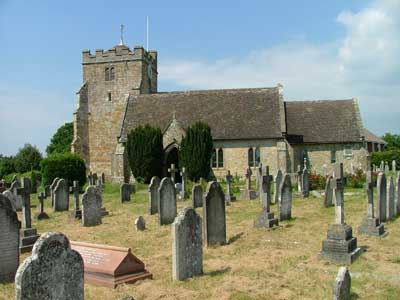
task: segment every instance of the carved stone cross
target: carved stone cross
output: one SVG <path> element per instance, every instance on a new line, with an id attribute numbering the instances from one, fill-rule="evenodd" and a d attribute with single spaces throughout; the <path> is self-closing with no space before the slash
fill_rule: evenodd
<path id="1" fill-rule="evenodd" d="M 31 228 L 31 210 L 30 199 L 31 187 L 31 183 L 29 178 L 24 177 L 22 180 L 21 184 L 21 188 L 17 188 L 17 195 L 21 195 L 23 204 L 22 207 L 22 228 Z"/>
<path id="2" fill-rule="evenodd" d="M 170 173 L 172 182 L 175 184 L 175 174 L 177 171 L 176 167 L 175 169 L 175 164 L 171 164 L 171 166 L 172 167 L 168 168 L 168 172 Z"/>

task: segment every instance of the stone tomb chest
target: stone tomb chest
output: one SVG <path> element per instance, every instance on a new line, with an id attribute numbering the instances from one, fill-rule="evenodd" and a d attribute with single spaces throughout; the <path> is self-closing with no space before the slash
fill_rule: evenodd
<path id="1" fill-rule="evenodd" d="M 96 285 L 114 288 L 118 285 L 124 283 L 133 283 L 141 279 L 152 278 L 152 274 L 145 269 L 144 263 L 132 254 L 130 248 L 119 247 L 71 241 L 71 248 L 76 251 L 82 256 L 84 263 L 85 282 Z"/>

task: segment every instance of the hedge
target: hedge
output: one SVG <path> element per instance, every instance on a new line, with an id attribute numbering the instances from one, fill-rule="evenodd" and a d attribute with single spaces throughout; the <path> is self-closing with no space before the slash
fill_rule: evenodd
<path id="1" fill-rule="evenodd" d="M 371 164 L 376 166 L 379 167 L 381 163 L 381 161 L 388 162 L 390 169 L 392 168 L 392 160 L 396 160 L 397 169 L 399 169 L 400 167 L 400 150 L 387 150 L 389 151 L 379 152 L 373 152 L 371 155 Z"/>

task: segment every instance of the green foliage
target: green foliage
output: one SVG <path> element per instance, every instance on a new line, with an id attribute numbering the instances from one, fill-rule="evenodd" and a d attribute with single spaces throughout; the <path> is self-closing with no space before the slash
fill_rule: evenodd
<path id="1" fill-rule="evenodd" d="M 4 156 L 0 155 L 0 179 L 4 179 L 4 177 L 8 174 L 16 172 L 15 168 L 15 164 L 14 157 L 12 156 Z"/>
<path id="2" fill-rule="evenodd" d="M 384 161 L 389 163 L 389 167 L 391 168 L 392 167 L 391 162 L 396 159 L 396 164 L 398 169 L 400 166 L 400 149 L 397 150 L 390 150 L 382 152 L 375 152 L 371 153 L 371 164 L 375 164 L 376 166 L 380 166 L 381 161 Z"/>
<path id="3" fill-rule="evenodd" d="M 51 184 L 53 180 L 57 177 L 67 179 L 70 185 L 71 185 L 74 180 L 78 180 L 80 187 L 84 185 L 86 181 L 86 167 L 83 159 L 75 154 L 67 153 L 62 154 L 56 154 L 48 157 L 44 159 L 41 163 L 42 185 L 45 186 Z"/>
<path id="4" fill-rule="evenodd" d="M 20 148 L 18 152 L 14 158 L 15 170 L 16 172 L 21 173 L 22 173 L 33 170 L 39 170 L 40 168 L 40 163 L 42 159 L 42 156 L 36 146 L 32 146 L 31 144 L 25 144 L 23 148 Z"/>
<path id="5" fill-rule="evenodd" d="M 349 174 L 347 177 L 347 186 L 353 188 L 363 188 L 365 183 L 366 183 L 366 176 L 363 171 L 364 170 L 359 169 L 357 170 L 356 170 L 355 174 Z"/>
<path id="6" fill-rule="evenodd" d="M 162 133 L 159 128 L 154 128 L 149 125 L 140 126 L 133 130 L 128 135 L 126 146 L 129 164 L 135 179 L 141 182 L 149 183 L 153 176 L 161 176 L 162 170 L 163 154 Z"/>
<path id="7" fill-rule="evenodd" d="M 210 128 L 207 123 L 197 122 L 188 128 L 186 136 L 182 140 L 180 154 L 180 165 L 186 167 L 190 179 L 196 181 L 202 178 L 208 179 L 211 170 L 210 163 L 213 147 L 213 142 Z"/>
<path id="8" fill-rule="evenodd" d="M 310 190 L 322 190 L 325 188 L 326 182 L 326 177 L 322 175 L 314 173 L 310 173 L 309 176 L 309 184 Z"/>
<path id="9" fill-rule="evenodd" d="M 58 129 L 51 139 L 50 144 L 47 146 L 46 151 L 47 155 L 49 156 L 53 154 L 60 154 L 68 152 L 72 151 L 71 150 L 71 145 L 73 138 L 73 122 L 68 122 L 70 123 L 66 123 L 59 128 Z"/>
<path id="10" fill-rule="evenodd" d="M 386 149 L 389 150 L 400 150 L 400 135 L 388 133 L 385 133 L 382 137 L 382 138 L 386 143 L 387 141 Z"/>

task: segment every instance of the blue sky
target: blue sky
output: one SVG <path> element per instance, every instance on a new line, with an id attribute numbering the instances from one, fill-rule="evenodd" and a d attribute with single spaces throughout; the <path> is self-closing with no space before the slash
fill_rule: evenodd
<path id="1" fill-rule="evenodd" d="M 72 120 L 75 106 L 75 92 L 82 83 L 81 54 L 82 49 L 110 48 L 119 42 L 119 24 L 125 24 L 125 45 L 146 45 L 146 16 L 150 16 L 150 48 L 159 52 L 159 91 L 191 89 L 273 86 L 282 83 L 286 100 L 358 98 L 365 127 L 380 135 L 386 132 L 400 132 L 399 112 L 400 74 L 400 0 L 273 1 L 116 1 L 111 8 L 110 1 L 32 1 L 0 0 L 0 59 L 2 72 L 0 72 L 0 154 L 14 155 L 25 142 L 37 145 L 42 152 L 57 128 L 64 123 Z"/>

